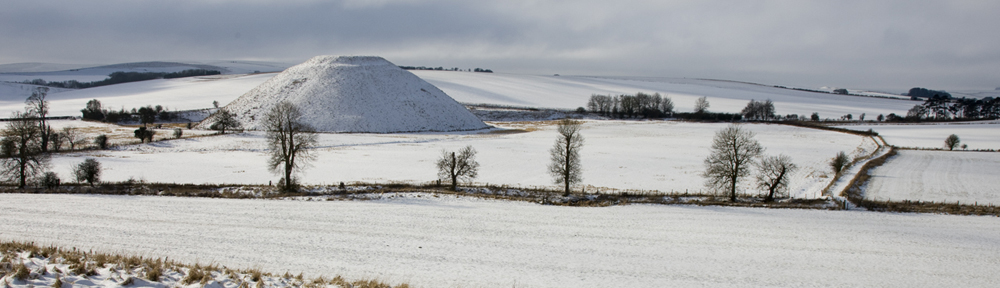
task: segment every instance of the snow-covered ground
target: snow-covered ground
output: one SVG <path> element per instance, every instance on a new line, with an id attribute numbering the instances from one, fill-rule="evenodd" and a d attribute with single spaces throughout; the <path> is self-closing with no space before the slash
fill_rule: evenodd
<path id="1" fill-rule="evenodd" d="M 59 93 L 51 93 L 46 97 L 50 102 L 50 116 L 82 116 L 80 110 L 86 107 L 86 103 L 92 99 L 98 99 L 106 109 L 128 109 L 142 107 L 149 105 L 163 105 L 172 111 L 193 109 L 212 108 L 212 101 L 219 101 L 220 105 L 225 105 L 258 85 L 274 76 L 274 74 L 257 74 L 253 75 L 221 75 L 152 80 L 119 84 L 85 89 L 71 90 Z M 24 102 L 27 96 L 17 94 L 5 95 L 0 100 L 0 115 L 8 115 L 14 111 L 24 111 Z"/>
<path id="2" fill-rule="evenodd" d="M 894 113 L 903 114 L 917 102 L 911 101 L 869 97 L 839 95 L 799 91 L 755 84 L 730 81 L 672 78 L 630 77 L 552 76 L 498 73 L 486 73 L 420 70 L 412 72 L 438 87 L 460 102 L 508 105 L 515 106 L 572 109 L 584 107 L 592 94 L 633 94 L 637 92 L 653 93 L 657 92 L 671 97 L 678 112 L 692 112 L 697 97 L 706 96 L 710 104 L 709 111 L 735 113 L 741 111 L 750 100 L 773 100 L 778 115 L 795 114 L 808 116 L 815 111 L 822 118 L 838 119 L 845 114 L 862 114 L 873 115 Z"/>
<path id="3" fill-rule="evenodd" d="M 10 117 L 11 113 L 16 112 L 24 112 L 25 103 L 26 99 L 32 95 L 36 88 L 44 86 L 5 82 L 0 82 L 0 118 L 5 118 Z M 72 89 L 54 88 L 49 86 L 49 93 L 56 93 L 68 91 L 73 91 Z M 5 106 L 10 106 L 11 108 L 3 107 Z"/>
<path id="4" fill-rule="evenodd" d="M 535 204 L 420 194 L 375 201 L 325 201 L 321 202 L 154 197 L 15 194 L 0 194 L 0 238 L 158 257 L 163 255 L 182 262 L 215 263 L 229 267 L 261 268 L 266 271 L 304 272 L 306 277 L 341 275 L 349 279 L 375 278 L 392 283 L 407 283 L 419 287 L 665 287 L 677 286 L 744 287 L 993 287 L 1000 285 L 1000 274 L 994 273 L 1000 258 L 1000 217 L 987 217 L 810 210 L 646 205 L 632 205 L 601 208 L 544 206 Z"/>
<path id="5" fill-rule="evenodd" d="M 305 184 L 333 184 L 356 181 L 385 183 L 390 181 L 429 182 L 437 178 L 434 164 L 443 149 L 453 151 L 470 144 L 478 151 L 477 159 L 481 164 L 479 183 L 500 184 L 528 187 L 555 187 L 547 171 L 548 153 L 556 138 L 555 126 L 550 123 L 502 123 L 507 128 L 480 132 L 450 133 L 362 134 L 319 134 L 319 147 L 314 152 L 317 158 L 301 177 Z M 586 142 L 582 150 L 583 184 L 592 185 L 588 190 L 629 189 L 656 190 L 664 192 L 698 192 L 704 189 L 701 173 L 715 132 L 728 125 L 663 121 L 587 121 L 582 132 Z M 70 175 L 72 167 L 87 157 L 95 157 L 104 167 L 103 180 L 122 181 L 130 178 L 156 182 L 266 184 L 279 178 L 266 170 L 266 146 L 261 132 L 233 135 L 193 138 L 119 147 L 115 150 L 68 153 L 53 157 L 52 169 L 65 179 Z M 854 157 L 869 154 L 877 148 L 872 139 L 848 134 L 788 126 L 755 124 L 746 126 L 767 149 L 766 154 L 788 154 L 800 168 L 792 177 L 790 194 L 802 198 L 816 198 L 831 179 L 827 161 L 840 150 Z M 758 191 L 747 186 L 743 190 Z"/>
<path id="6" fill-rule="evenodd" d="M 48 123 L 56 133 L 63 133 L 63 128 L 71 128 L 78 135 L 82 142 L 75 145 L 77 149 L 84 147 L 94 147 L 93 139 L 99 135 L 107 135 L 109 145 L 127 145 L 139 143 L 139 139 L 134 137 L 134 131 L 137 127 L 122 126 L 99 122 L 76 120 L 50 120 Z M 149 128 L 155 132 L 154 140 L 173 139 L 174 129 L 168 125 L 160 129 L 154 128 Z M 192 129 L 187 129 L 181 124 L 174 124 L 182 129 L 182 137 L 201 136 L 218 133 L 216 131 Z M 69 148 L 69 143 L 64 143 L 65 148 Z M 72 174 L 63 174 L 67 177 Z"/>
<path id="7" fill-rule="evenodd" d="M 1000 205 L 1000 153 L 993 152 L 918 151 L 908 150 L 901 150 L 883 165 L 869 172 L 872 177 L 865 189 L 865 198 L 883 201 L 889 200 L 893 201 L 912 200 L 955 203 L 957 201 L 963 204 L 989 204 Z"/>
<path id="8" fill-rule="evenodd" d="M 953 133 L 959 136 L 962 144 L 967 144 L 969 149 L 1000 149 L 1000 121 L 978 121 L 976 122 L 941 123 L 895 124 L 874 124 L 844 125 L 839 127 L 853 130 L 864 131 L 871 129 L 883 137 L 887 143 L 898 147 L 921 148 L 944 148 L 944 140 Z"/>

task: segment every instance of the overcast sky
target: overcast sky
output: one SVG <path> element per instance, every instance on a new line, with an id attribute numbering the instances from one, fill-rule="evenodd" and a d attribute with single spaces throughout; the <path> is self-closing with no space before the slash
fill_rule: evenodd
<path id="1" fill-rule="evenodd" d="M 588 1 L 533 1 L 525 0 L 479 1 L 422 0 L 330 1 L 291 0 L 275 1 L 234 0 L 162 1 L 37 1 L 5 0 L 0 8 L 0 64 L 24 62 L 107 64 L 142 61 L 261 60 L 297 63 L 316 55 L 379 55 L 399 65 L 484 68 L 513 73 L 682 77 L 726 79 L 785 85 L 896 89 L 918 86 L 936 89 L 990 89 L 1000 86 L 1000 1 Z"/>

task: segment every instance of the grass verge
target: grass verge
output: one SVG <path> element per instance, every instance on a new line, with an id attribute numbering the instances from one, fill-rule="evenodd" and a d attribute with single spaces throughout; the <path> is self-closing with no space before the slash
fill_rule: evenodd
<path id="1" fill-rule="evenodd" d="M 30 242 L 2 241 L 0 245 L 0 285 L 7 287 L 15 286 L 34 287 L 63 287 L 68 284 L 74 287 L 104 287 L 113 282 L 118 286 L 177 287 L 198 284 L 202 287 L 319 287 L 398 288 L 409 288 L 409 283 L 391 285 L 382 281 L 369 279 L 348 281 L 339 275 L 328 279 L 321 276 L 314 279 L 306 279 L 301 275 L 293 277 L 287 273 L 284 276 L 263 272 L 258 269 L 235 269 L 217 265 L 185 264 L 163 258 L 155 258 L 130 255 L 103 253 L 73 249 L 65 249 L 53 246 L 40 246 Z"/>

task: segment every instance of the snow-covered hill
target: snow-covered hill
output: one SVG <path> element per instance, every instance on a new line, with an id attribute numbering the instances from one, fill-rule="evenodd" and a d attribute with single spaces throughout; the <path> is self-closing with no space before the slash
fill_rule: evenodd
<path id="1" fill-rule="evenodd" d="M 440 88 L 460 102 L 478 104 L 493 104 L 529 107 L 572 109 L 584 107 L 592 94 L 633 94 L 637 92 L 660 93 L 671 97 L 675 104 L 676 111 L 685 112 L 692 111 L 697 97 L 706 96 L 710 104 L 709 111 L 734 113 L 742 110 L 750 100 L 773 100 L 778 114 L 790 114 L 807 115 L 816 112 L 823 118 L 837 119 L 846 114 L 854 114 L 855 118 L 863 112 L 872 117 L 882 114 L 896 113 L 905 115 L 906 111 L 919 102 L 914 101 L 809 92 L 734 81 L 674 78 L 637 77 L 554 76 L 496 73 L 455 72 L 451 71 L 414 71 L 413 73 Z"/>
<path id="2" fill-rule="evenodd" d="M 290 102 L 301 110 L 304 122 L 311 125 L 319 131 L 334 132 L 370 132 L 379 133 L 429 131 L 451 131 L 483 129 L 489 127 L 464 107 L 439 89 L 407 71 L 380 57 L 360 56 L 317 56 L 301 64 L 291 67 L 232 102 L 226 108 L 235 113 L 245 129 L 263 130 L 263 117 L 273 107 L 283 101 Z"/>

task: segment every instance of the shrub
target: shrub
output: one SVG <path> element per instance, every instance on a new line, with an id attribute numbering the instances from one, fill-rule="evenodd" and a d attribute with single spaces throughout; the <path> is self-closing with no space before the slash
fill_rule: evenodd
<path id="1" fill-rule="evenodd" d="M 845 167 L 850 161 L 848 157 L 845 152 L 841 151 L 831 160 L 830 164 L 835 174 L 839 174 Z"/>
<path id="2" fill-rule="evenodd" d="M 53 189 L 59 187 L 61 180 L 56 173 L 52 172 L 46 172 L 43 176 L 41 180 L 41 185 L 47 189 Z"/>
<path id="3" fill-rule="evenodd" d="M 183 135 L 183 130 L 180 128 L 175 128 L 173 132 L 173 136 L 176 138 L 181 138 Z"/>
<path id="4" fill-rule="evenodd" d="M 74 169 L 74 174 L 76 181 L 81 182 L 85 181 L 92 186 L 99 181 L 101 170 L 100 163 L 92 158 L 87 158 L 81 163 L 77 165 Z"/>
<path id="5" fill-rule="evenodd" d="M 98 146 L 98 148 L 103 150 L 108 148 L 108 138 L 107 136 L 102 134 L 94 138 L 94 144 Z"/>

